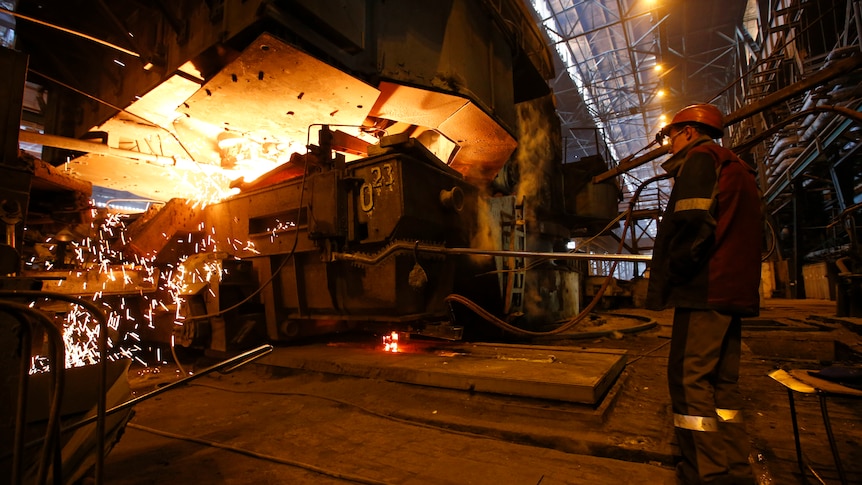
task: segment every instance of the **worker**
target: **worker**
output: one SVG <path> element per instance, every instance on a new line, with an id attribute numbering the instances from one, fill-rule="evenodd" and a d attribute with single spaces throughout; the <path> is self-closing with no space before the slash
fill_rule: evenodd
<path id="1" fill-rule="evenodd" d="M 724 134 L 723 114 L 715 105 L 697 104 L 681 109 L 659 135 L 667 140 L 671 156 L 661 167 L 675 179 L 669 200 L 658 228 L 651 265 L 646 307 L 655 310 L 674 308 L 667 377 L 672 406 L 674 427 L 681 455 L 676 474 L 682 484 L 755 484 L 749 457 L 750 444 L 742 422 L 742 402 L 738 387 L 741 346 L 741 317 L 758 315 L 762 229 L 760 195 L 752 168 L 729 150 L 716 143 Z"/>

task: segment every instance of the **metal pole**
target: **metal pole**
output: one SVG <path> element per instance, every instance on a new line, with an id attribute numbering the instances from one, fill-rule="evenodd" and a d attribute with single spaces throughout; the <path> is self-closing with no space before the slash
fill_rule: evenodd
<path id="1" fill-rule="evenodd" d="M 195 374 L 173 382 L 150 392 L 117 405 L 105 411 L 105 416 L 111 415 L 115 413 L 132 407 L 139 403 L 216 371 L 228 373 L 242 366 L 260 358 L 272 352 L 273 346 L 269 344 L 265 344 L 204 369 Z M 60 429 L 61 434 L 69 432 L 92 423 L 97 420 L 98 416 L 90 416 Z M 25 444 L 25 448 L 37 445 L 42 442 L 42 438 Z"/>
<path id="2" fill-rule="evenodd" d="M 268 343 L 260 346 L 209 367 L 200 371 L 195 374 L 173 382 L 148 393 L 115 406 L 106 410 L 105 415 L 110 415 L 123 410 L 130 408 L 139 403 L 204 376 L 216 371 L 227 373 L 231 372 L 242 366 L 260 358 L 272 352 L 274 347 Z M 89 417 L 61 429 L 63 433 L 91 423 L 97 418 Z"/>
<path id="3" fill-rule="evenodd" d="M 0 9 L 5 13 L 20 19 L 28 21 L 45 26 L 89 40 L 111 48 L 135 57 L 140 57 L 140 54 L 100 39 L 66 28 L 62 27 L 43 21 L 30 17 L 21 14 L 7 9 Z"/>
<path id="4" fill-rule="evenodd" d="M 349 253 L 332 253 L 330 258 L 334 261 L 338 260 L 366 264 L 374 264 L 389 256 L 397 251 L 406 250 L 429 253 L 460 255 L 481 255 L 507 257 L 529 257 L 551 259 L 567 259 L 576 260 L 580 259 L 614 261 L 651 261 L 651 255 L 631 254 L 601 254 L 550 252 L 491 250 L 471 248 L 451 248 L 405 243 L 399 243 L 391 246 L 373 256 Z"/>

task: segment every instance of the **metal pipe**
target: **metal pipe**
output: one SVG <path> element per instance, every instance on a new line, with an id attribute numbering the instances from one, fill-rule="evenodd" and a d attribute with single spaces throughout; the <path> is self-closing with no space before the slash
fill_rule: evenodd
<path id="1" fill-rule="evenodd" d="M 239 367 L 252 362 L 272 352 L 273 346 L 269 344 L 265 344 L 204 369 L 195 374 L 173 382 L 140 396 L 117 405 L 107 410 L 105 414 L 110 415 L 123 410 L 130 408 L 139 403 L 168 391 L 172 389 L 209 374 L 216 371 L 227 373 L 231 372 Z M 89 424 L 93 422 L 96 418 L 91 416 L 62 428 L 61 432 L 65 433 Z"/>
<path id="2" fill-rule="evenodd" d="M 731 113 L 725 119 L 725 124 L 730 125 L 740 121 L 813 88 L 856 69 L 862 64 L 862 55 L 855 55 L 837 61 L 832 65 L 818 71 L 807 78 L 791 85 L 763 98 L 757 102 L 750 104 Z"/>
<path id="3" fill-rule="evenodd" d="M 768 174 L 768 181 L 770 184 L 793 163 L 806 149 L 805 147 L 792 147 L 781 152 L 771 165 L 773 167 Z"/>
<path id="4" fill-rule="evenodd" d="M 862 124 L 862 112 L 857 111 L 846 107 L 826 105 L 818 105 L 809 110 L 797 112 L 786 117 L 779 122 L 772 125 L 766 130 L 750 138 L 731 148 L 731 150 L 737 153 L 746 152 L 759 143 L 767 137 L 772 135 L 797 120 L 813 113 L 822 112 L 833 112 Z"/>
<path id="5" fill-rule="evenodd" d="M 816 101 L 815 106 L 821 103 L 829 105 L 835 105 L 858 96 L 861 91 L 859 86 L 853 86 L 847 87 L 837 86 L 830 91 L 824 94 L 822 99 Z M 830 120 L 828 114 L 822 113 L 808 123 L 803 134 L 800 138 L 801 141 L 806 142 L 812 140 Z"/>
<path id="6" fill-rule="evenodd" d="M 799 137 L 794 135 L 795 136 L 788 136 L 780 139 L 776 142 L 774 144 L 770 150 L 770 157 L 774 158 L 779 155 L 779 153 L 787 147 L 787 145 L 793 145 L 799 143 Z"/>
<path id="7" fill-rule="evenodd" d="M 375 264 L 396 252 L 405 250 L 429 253 L 457 255 L 481 255 L 507 257 L 530 257 L 550 259 L 570 259 L 575 260 L 579 259 L 617 261 L 651 261 L 651 255 L 631 254 L 603 254 L 569 253 L 518 251 L 490 250 L 471 248 L 450 248 L 407 243 L 398 243 L 390 246 L 375 255 L 371 256 L 349 253 L 343 253 L 335 252 L 331 254 L 331 261 L 348 261 L 363 264 Z"/>
<path id="8" fill-rule="evenodd" d="M 593 183 L 598 183 L 637 167 L 654 159 L 669 153 L 670 146 L 661 146 L 639 157 L 631 159 L 625 159 L 622 161 L 615 167 L 601 174 L 594 176 L 592 180 Z"/>

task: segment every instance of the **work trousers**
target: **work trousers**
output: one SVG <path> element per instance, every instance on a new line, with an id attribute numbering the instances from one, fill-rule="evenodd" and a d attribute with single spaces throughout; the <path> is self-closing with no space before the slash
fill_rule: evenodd
<path id="1" fill-rule="evenodd" d="M 682 458 L 678 468 L 679 475 L 684 484 L 754 484 L 753 473 L 748 461 L 750 445 L 742 421 L 742 400 L 738 388 L 739 366 L 741 350 L 741 318 L 712 311 L 677 308 L 674 314 L 672 335 L 668 366 L 668 382 L 672 405 L 676 435 Z"/>

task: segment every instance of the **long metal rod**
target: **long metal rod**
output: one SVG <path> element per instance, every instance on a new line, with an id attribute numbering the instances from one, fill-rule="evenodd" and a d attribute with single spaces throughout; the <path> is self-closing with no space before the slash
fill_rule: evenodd
<path id="1" fill-rule="evenodd" d="M 141 57 L 139 53 L 129 50 L 103 40 L 91 36 L 86 34 L 40 20 L 6 9 L 0 9 L 4 13 L 11 15 L 17 18 L 55 29 L 67 33 L 95 42 L 135 57 Z"/>
<path id="2" fill-rule="evenodd" d="M 244 365 L 252 362 L 272 352 L 273 346 L 269 344 L 265 344 L 216 364 L 200 371 L 195 374 L 173 382 L 140 396 L 110 408 L 106 410 L 105 415 L 107 416 L 132 407 L 141 402 L 156 396 L 216 371 L 220 371 L 224 373 L 229 373 Z M 60 429 L 62 434 L 91 423 L 95 420 L 94 415 Z"/>
<path id="3" fill-rule="evenodd" d="M 423 249 L 421 247 L 417 250 L 427 252 L 436 252 L 445 254 L 483 255 L 510 257 L 531 257 L 551 259 L 569 259 L 576 260 L 580 259 L 593 260 L 616 261 L 651 261 L 652 255 L 634 254 L 598 254 L 576 253 L 516 251 L 494 250 L 488 250 L 468 248 L 451 248 Z"/>
<path id="4" fill-rule="evenodd" d="M 593 177 L 592 182 L 595 183 L 599 183 L 610 178 L 621 174 L 659 157 L 669 153 L 670 147 L 668 146 L 660 146 L 639 157 L 633 158 L 627 158 L 622 161 L 615 167 L 607 171 Z"/>
<path id="5" fill-rule="evenodd" d="M 795 403 L 792 389 L 789 387 L 787 388 L 790 413 L 796 451 L 797 465 L 798 463 L 799 470 L 804 482 L 807 483 L 806 477 L 806 469 L 801 448 L 801 442 L 799 434 L 799 428 L 796 414 Z"/>
<path id="6" fill-rule="evenodd" d="M 463 255 L 482 255 L 508 257 L 529 257 L 551 259 L 576 259 L 615 261 L 651 261 L 651 255 L 631 254 L 599 254 L 556 252 L 511 251 L 503 250 L 490 250 L 471 248 L 450 248 L 418 244 L 402 243 L 397 243 L 374 255 L 368 255 L 349 253 L 332 253 L 331 257 L 333 261 L 339 260 L 365 264 L 375 264 L 397 251 L 408 250 L 429 253 Z"/>
<path id="7" fill-rule="evenodd" d="M 266 355 L 273 350 L 273 346 L 268 343 L 209 367 L 195 374 L 171 383 L 140 396 L 115 406 L 105 411 L 105 416 L 111 415 L 120 411 L 128 409 L 141 402 L 216 371 L 227 373 Z M 96 420 L 98 416 L 90 416 L 60 429 L 61 435 L 92 423 Z M 26 444 L 25 448 L 39 445 L 44 439 L 37 439 Z"/>

